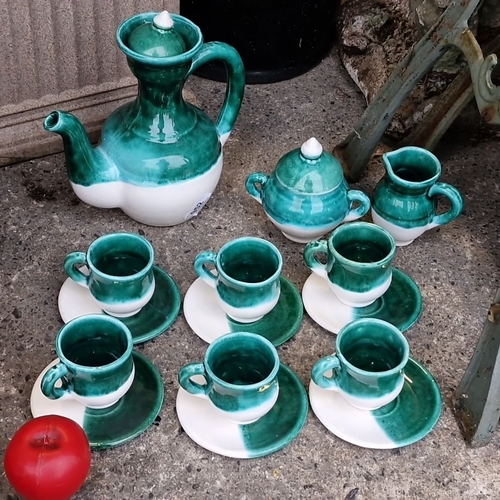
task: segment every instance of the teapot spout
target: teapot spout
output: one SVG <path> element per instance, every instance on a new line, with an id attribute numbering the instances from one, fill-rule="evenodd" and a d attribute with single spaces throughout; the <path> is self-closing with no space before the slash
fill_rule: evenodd
<path id="1" fill-rule="evenodd" d="M 86 132 L 80 121 L 73 115 L 69 113 L 61 111 L 52 111 L 45 119 L 43 125 L 46 130 L 59 134 L 63 140 L 68 176 L 72 183 L 83 186 L 90 186 L 98 182 L 115 180 L 113 173 L 117 171 L 109 165 L 105 158 L 99 150 L 92 147 Z"/>

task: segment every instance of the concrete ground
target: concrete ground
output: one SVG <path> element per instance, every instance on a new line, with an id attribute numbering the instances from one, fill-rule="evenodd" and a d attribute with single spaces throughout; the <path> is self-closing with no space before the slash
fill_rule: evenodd
<path id="1" fill-rule="evenodd" d="M 327 431 L 311 411 L 300 435 L 285 449 L 267 457 L 250 460 L 238 460 L 213 454 L 194 443 L 180 427 L 175 410 L 178 371 L 185 363 L 202 359 L 207 345 L 190 330 L 182 314 L 167 332 L 138 348 L 157 366 L 165 382 L 165 399 L 159 423 L 130 443 L 114 449 L 93 452 L 91 473 L 75 499 L 294 499 L 307 498 L 363 500 L 430 499 L 500 499 L 499 451 L 500 433 L 484 448 L 472 449 L 464 442 L 449 401 L 465 370 L 486 316 L 487 309 L 499 285 L 498 218 L 500 182 L 498 131 L 481 125 L 474 114 L 467 127 L 447 134 L 436 153 L 444 166 L 441 180 L 457 186 L 467 204 L 460 218 L 442 229 L 429 231 L 411 246 L 397 250 L 395 265 L 410 275 L 420 287 L 425 305 L 419 322 L 407 332 L 413 356 L 427 365 L 440 385 L 444 401 L 441 419 L 431 434 L 411 446 L 387 451 L 364 449 L 343 441 Z M 0 449 L 2 453 L 15 431 L 30 418 L 29 397 L 33 382 L 44 367 L 55 358 L 54 338 L 62 323 L 57 306 L 58 291 L 66 277 L 61 265 L 68 252 L 85 249 L 98 235 L 118 231 L 140 232 L 151 241 L 156 251 L 156 263 L 172 274 L 183 296 L 196 277 L 192 264 L 198 251 L 220 248 L 228 240 L 248 234 L 268 239 L 277 245 L 284 256 L 284 273 L 300 290 L 310 273 L 302 259 L 303 246 L 286 240 L 265 216 L 261 208 L 245 191 L 244 182 L 248 174 L 257 170 L 270 173 L 281 156 L 314 135 L 329 150 L 348 134 L 365 109 L 364 99 L 340 65 L 335 51 L 307 75 L 272 85 L 248 86 L 235 130 L 225 146 L 225 166 L 215 194 L 196 219 L 172 228 L 153 228 L 135 222 L 118 210 L 97 209 L 79 201 L 70 188 L 61 154 L 0 169 L 1 232 L 0 237 L 0 341 Z M 307 387 L 314 361 L 332 352 L 335 338 L 305 315 L 300 329 L 294 338 L 278 349 L 282 360 L 295 370 Z M 223 95 L 224 85 L 192 77 L 188 84 L 200 107 L 215 115 Z M 384 172 L 377 159 L 357 187 L 370 194 Z M 19 498 L 0 475 L 0 499 Z"/>

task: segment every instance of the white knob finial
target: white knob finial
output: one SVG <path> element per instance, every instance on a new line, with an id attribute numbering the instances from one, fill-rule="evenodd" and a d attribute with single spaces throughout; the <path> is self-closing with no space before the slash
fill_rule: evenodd
<path id="1" fill-rule="evenodd" d="M 154 26 L 159 29 L 167 30 L 172 28 L 174 24 L 173 20 L 168 11 L 162 11 L 154 17 L 153 22 Z"/>
<path id="2" fill-rule="evenodd" d="M 308 140 L 302 144 L 301 149 L 301 153 L 305 158 L 312 159 L 316 159 L 320 157 L 323 151 L 322 145 L 318 142 L 316 138 L 313 137 Z"/>

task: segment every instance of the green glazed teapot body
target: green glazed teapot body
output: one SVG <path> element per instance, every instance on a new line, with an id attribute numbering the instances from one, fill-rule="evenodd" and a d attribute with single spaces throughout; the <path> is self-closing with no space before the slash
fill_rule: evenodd
<path id="1" fill-rule="evenodd" d="M 119 48 L 125 53 L 129 67 L 138 80 L 138 93 L 136 98 L 113 112 L 103 126 L 100 143 L 92 149 L 82 125 L 72 114 L 54 110 L 45 120 L 44 127 L 63 136 L 69 180 L 77 196 L 91 205 L 104 208 L 120 208 L 137 221 L 152 225 L 167 226 L 178 224 L 196 215 L 209 199 L 220 178 L 222 166 L 222 148 L 233 127 L 240 108 L 244 89 L 244 71 L 241 59 L 233 48 L 220 42 L 204 43 L 199 29 L 189 20 L 181 16 L 165 13 L 144 13 L 129 18 L 119 26 L 116 37 Z M 201 65 L 214 59 L 223 60 L 228 70 L 228 88 L 221 111 L 215 124 L 202 110 L 184 100 L 182 90 L 186 79 Z"/>

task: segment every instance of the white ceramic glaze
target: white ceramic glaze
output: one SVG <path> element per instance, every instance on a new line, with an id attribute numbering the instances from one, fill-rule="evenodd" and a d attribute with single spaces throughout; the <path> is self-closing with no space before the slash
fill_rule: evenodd
<path id="1" fill-rule="evenodd" d="M 153 23 L 155 27 L 161 29 L 165 30 L 170 29 L 173 27 L 174 23 L 168 11 L 165 10 L 156 15 L 153 19 Z"/>
<path id="2" fill-rule="evenodd" d="M 400 394 L 394 401 L 379 409 L 371 411 L 358 409 L 350 404 L 338 392 L 320 388 L 311 380 L 309 387 L 309 399 L 313 412 L 327 430 L 343 440 L 361 447 L 376 449 L 393 449 L 411 444 L 425 437 L 435 427 L 441 412 L 442 400 L 438 385 L 426 368 L 417 361 L 410 357 L 406 370 L 407 374 L 403 388 Z"/>
<path id="3" fill-rule="evenodd" d="M 135 367 L 134 367 L 129 377 L 121 387 L 117 390 L 101 396 L 88 397 L 79 395 L 73 392 L 68 393 L 64 395 L 59 399 L 74 399 L 87 408 L 100 409 L 108 408 L 118 402 L 128 391 L 132 385 L 135 375 Z"/>
<path id="4" fill-rule="evenodd" d="M 385 293 L 390 287 L 392 280 L 392 275 L 387 278 L 383 283 L 378 286 L 373 287 L 370 291 L 360 293 L 347 290 L 331 282 L 328 278 L 326 272 L 322 277 L 327 283 L 332 291 L 341 302 L 350 307 L 365 307 L 371 304 Z"/>
<path id="5" fill-rule="evenodd" d="M 276 346 L 280 345 L 290 339 L 299 329 L 303 316 L 303 307 L 300 295 L 295 286 L 281 275 L 281 291 L 279 301 L 270 313 L 255 323 L 238 324 L 231 320 L 219 306 L 215 289 L 199 278 L 194 281 L 186 293 L 183 302 L 183 310 L 185 319 L 195 334 L 209 344 L 224 334 L 234 331 L 247 331 L 263 335 Z"/>
<path id="6" fill-rule="evenodd" d="M 169 274 L 157 266 L 153 266 L 155 277 L 155 291 L 152 298 L 138 314 L 132 317 L 121 319 L 131 331 L 133 343 L 138 344 L 152 339 L 166 331 L 176 319 L 181 307 L 181 296 L 176 284 Z M 62 320 L 66 323 L 80 316 L 99 313 L 103 312 L 96 303 L 87 288 L 79 285 L 68 277 L 61 287 L 58 296 L 58 307 Z M 83 272 L 87 268 L 83 267 L 79 269 Z"/>
<path id="7" fill-rule="evenodd" d="M 308 243 L 323 236 L 334 228 L 331 224 L 317 227 L 311 227 L 287 224 L 280 223 L 268 214 L 266 214 L 272 223 L 282 232 L 284 236 L 292 241 L 299 243 Z"/>
<path id="8" fill-rule="evenodd" d="M 342 303 L 332 291 L 326 280 L 314 273 L 309 276 L 302 289 L 302 298 L 305 309 L 309 316 L 320 326 L 333 333 L 338 333 L 342 327 L 358 318 L 378 318 L 389 322 L 404 332 L 417 321 L 422 311 L 422 298 L 419 288 L 408 276 L 398 269 L 393 268 L 391 286 L 377 301 L 365 308 L 355 308 Z"/>
<path id="9" fill-rule="evenodd" d="M 102 208 L 121 208 L 127 215 L 144 224 L 155 226 L 169 226 L 181 223 L 197 215 L 211 196 L 216 187 L 220 177 L 222 169 L 223 158 L 221 154 L 216 164 L 204 174 L 188 180 L 173 183 L 169 185 L 149 187 L 139 186 L 120 181 L 116 182 L 97 183 L 89 186 L 71 183 L 76 195 L 82 200 L 90 205 Z M 154 206 L 154 211 L 150 208 Z"/>
<path id="10" fill-rule="evenodd" d="M 86 433 L 92 449 L 103 449 L 121 445 L 133 439 L 145 431 L 154 421 L 160 411 L 164 397 L 164 388 L 160 373 L 152 363 L 142 355 L 135 351 L 132 354 L 136 371 L 132 386 L 117 404 L 108 409 L 94 410 L 88 408 L 71 398 L 50 399 L 41 392 L 41 382 L 45 373 L 59 362 L 58 358 L 45 367 L 36 380 L 31 391 L 30 402 L 31 412 L 34 418 L 45 415 L 58 415 L 71 419 L 81 426 Z M 56 381 L 56 385 L 60 385 L 60 381 Z"/>
<path id="11" fill-rule="evenodd" d="M 111 305 L 100 301 L 91 296 L 94 301 L 95 301 L 97 308 L 101 309 L 108 314 L 120 318 L 126 318 L 138 314 L 141 310 L 151 299 L 155 291 L 154 281 L 152 286 L 151 286 L 147 294 L 139 300 L 129 301 L 123 304 L 117 303 Z M 88 288 L 82 285 L 78 284 L 84 288 Z"/>
<path id="12" fill-rule="evenodd" d="M 397 246 L 404 246 L 408 245 L 428 230 L 433 228 L 439 225 L 432 222 L 424 226 L 409 228 L 404 228 L 396 225 L 382 218 L 372 208 L 371 213 L 373 222 L 391 233 L 395 240 Z"/>
<path id="13" fill-rule="evenodd" d="M 42 370 L 37 378 L 33 386 L 30 398 L 30 406 L 33 417 L 55 414 L 64 416 L 76 422 L 83 428 L 85 412 L 85 406 L 74 399 L 65 397 L 57 399 L 49 399 L 41 392 L 41 382 L 43 377 L 48 370 L 59 363 L 59 358 L 57 358 Z M 57 381 L 55 387 L 61 387 L 61 382 Z"/>
<path id="14" fill-rule="evenodd" d="M 260 320 L 275 307 L 279 300 L 279 295 L 270 300 L 252 307 L 240 308 L 232 307 L 220 298 L 220 296 L 216 293 L 216 298 L 218 307 L 224 310 L 226 314 L 232 318 L 235 321 L 242 323 L 253 323 Z"/>
<path id="15" fill-rule="evenodd" d="M 305 309 L 309 316 L 319 325 L 329 331 L 334 333 L 338 333 L 342 327 L 355 319 L 355 312 L 354 308 L 341 302 L 333 292 L 329 286 L 328 281 L 314 273 L 309 276 L 304 284 L 302 291 L 302 298 Z"/>
<path id="16" fill-rule="evenodd" d="M 214 407 L 207 399 L 198 397 L 188 392 L 181 387 L 178 392 L 175 407 L 180 424 L 187 435 L 197 444 L 208 450 L 221 455 L 236 458 L 254 458 L 268 455 L 277 451 L 291 443 L 301 430 L 307 418 L 308 412 L 308 403 L 307 394 L 298 376 L 286 365 L 281 364 L 278 374 L 280 389 L 280 393 L 276 403 L 270 411 L 256 422 L 248 425 L 239 425 L 229 421 L 216 412 Z M 204 377 L 196 376 L 197 382 L 202 383 Z"/>

